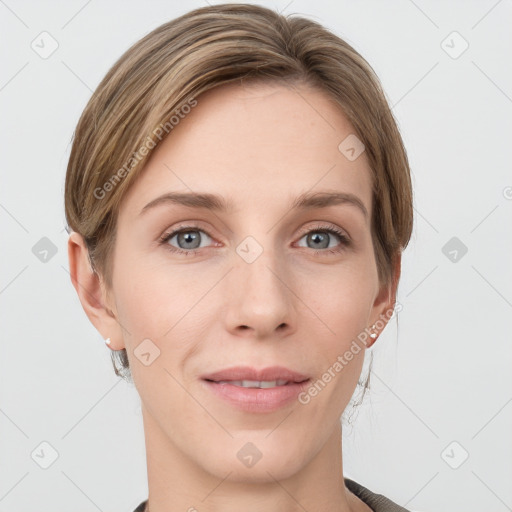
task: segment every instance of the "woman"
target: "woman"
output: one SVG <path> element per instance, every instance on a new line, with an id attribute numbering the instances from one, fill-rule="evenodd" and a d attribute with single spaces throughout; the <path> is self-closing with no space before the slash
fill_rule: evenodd
<path id="1" fill-rule="evenodd" d="M 141 399 L 147 458 L 149 497 L 136 512 L 257 510 L 358 511 L 400 512 L 405 509 L 343 476 L 341 416 L 357 387 L 366 349 L 375 342 L 394 311 L 402 255 L 412 231 L 412 192 L 408 162 L 402 140 L 378 80 L 368 63 L 348 44 L 313 21 L 298 17 L 284 17 L 262 6 L 225 4 L 197 9 L 155 29 L 126 52 L 110 70 L 87 105 L 76 128 L 66 176 L 65 205 L 70 234 L 68 250 L 72 280 L 87 316 L 111 347 L 116 374 L 133 381 Z"/>

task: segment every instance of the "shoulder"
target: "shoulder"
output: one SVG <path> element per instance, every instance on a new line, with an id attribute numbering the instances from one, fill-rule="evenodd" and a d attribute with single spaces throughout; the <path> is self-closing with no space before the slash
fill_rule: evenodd
<path id="1" fill-rule="evenodd" d="M 141 502 L 133 512 L 144 512 L 146 506 L 147 500 L 143 500 L 145 501 Z"/>
<path id="2" fill-rule="evenodd" d="M 350 492 L 357 496 L 360 500 L 371 508 L 373 512 L 411 512 L 382 495 L 370 491 L 370 490 L 358 483 L 348 478 L 344 478 L 345 485 Z M 133 512 L 144 512 L 146 506 L 147 500 L 143 500 Z"/>
<path id="3" fill-rule="evenodd" d="M 347 489 L 358 497 L 362 501 L 371 508 L 373 512 L 411 512 L 397 504 L 381 494 L 374 493 L 360 484 L 348 478 L 344 478 L 345 485 Z"/>

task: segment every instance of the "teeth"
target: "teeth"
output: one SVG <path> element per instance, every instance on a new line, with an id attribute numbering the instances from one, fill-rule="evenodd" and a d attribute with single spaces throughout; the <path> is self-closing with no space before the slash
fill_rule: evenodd
<path id="1" fill-rule="evenodd" d="M 225 384 L 229 383 L 229 384 L 241 387 L 250 388 L 270 388 L 278 386 L 287 385 L 288 381 L 280 379 L 279 380 L 269 381 L 252 381 L 248 380 L 236 381 L 218 381 L 218 384 Z"/>

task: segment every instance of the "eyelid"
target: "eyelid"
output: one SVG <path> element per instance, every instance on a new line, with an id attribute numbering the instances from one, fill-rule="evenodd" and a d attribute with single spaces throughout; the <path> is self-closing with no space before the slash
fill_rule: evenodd
<path id="1" fill-rule="evenodd" d="M 309 225 L 301 229 L 301 236 L 308 233 L 312 231 L 320 231 L 324 230 L 327 231 L 331 230 L 335 232 L 340 236 L 343 236 L 350 240 L 352 239 L 345 229 L 341 228 L 335 224 L 331 223 L 327 221 L 316 221 L 316 223 L 314 226 Z"/>

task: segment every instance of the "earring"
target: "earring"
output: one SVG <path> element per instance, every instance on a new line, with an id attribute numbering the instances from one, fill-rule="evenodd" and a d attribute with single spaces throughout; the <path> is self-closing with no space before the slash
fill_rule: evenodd
<path id="1" fill-rule="evenodd" d="M 373 344 L 376 340 L 378 336 L 376 332 L 372 332 L 371 331 L 369 335 L 371 339 L 372 337 L 372 342 L 369 346 L 369 347 L 373 345 Z M 371 327 L 371 330 L 373 331 L 375 329 L 375 325 L 374 323 Z"/>
<path id="2" fill-rule="evenodd" d="M 110 345 L 111 341 L 112 340 L 108 337 L 105 341 L 106 344 L 109 345 Z"/>

